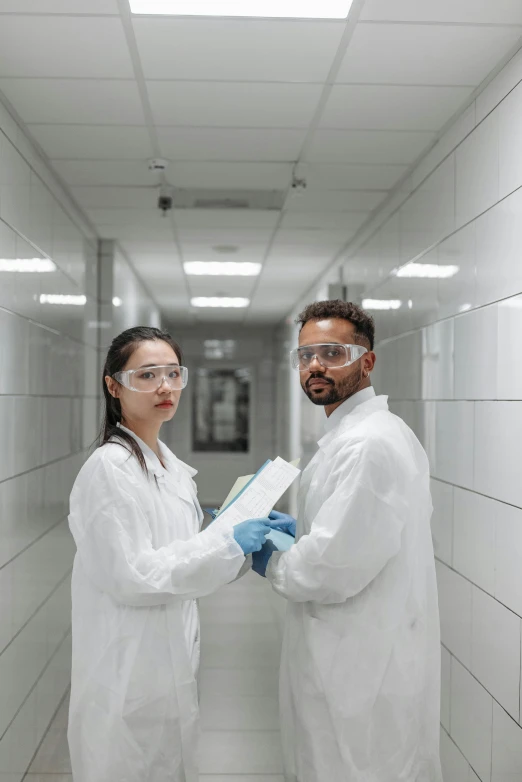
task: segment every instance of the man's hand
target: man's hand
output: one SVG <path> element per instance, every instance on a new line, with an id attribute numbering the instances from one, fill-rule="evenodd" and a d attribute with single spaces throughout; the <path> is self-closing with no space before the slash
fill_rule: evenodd
<path id="1" fill-rule="evenodd" d="M 269 515 L 269 519 L 276 522 L 277 526 L 273 528 L 288 534 L 295 538 L 296 532 L 296 520 L 290 515 L 282 513 L 273 510 Z"/>
<path id="2" fill-rule="evenodd" d="M 271 540 L 267 539 L 260 551 L 252 553 L 252 569 L 259 575 L 266 578 L 266 571 L 272 552 L 278 550 Z"/>

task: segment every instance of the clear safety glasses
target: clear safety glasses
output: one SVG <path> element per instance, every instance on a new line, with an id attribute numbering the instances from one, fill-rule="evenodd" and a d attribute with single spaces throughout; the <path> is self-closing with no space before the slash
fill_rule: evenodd
<path id="1" fill-rule="evenodd" d="M 358 345 L 330 343 L 314 344 L 300 347 L 295 349 L 290 352 L 290 358 L 292 367 L 302 372 L 309 371 L 310 366 L 315 358 L 324 368 L 340 368 L 348 366 L 356 361 L 364 355 L 368 351 L 365 347 Z"/>
<path id="2" fill-rule="evenodd" d="M 115 373 L 112 377 L 123 386 L 133 391 L 139 392 L 150 393 L 155 392 L 166 382 L 172 390 L 181 390 L 186 387 L 188 380 L 188 370 L 185 366 L 169 365 L 167 366 L 158 366 L 146 367 L 134 370 L 128 370 Z"/>

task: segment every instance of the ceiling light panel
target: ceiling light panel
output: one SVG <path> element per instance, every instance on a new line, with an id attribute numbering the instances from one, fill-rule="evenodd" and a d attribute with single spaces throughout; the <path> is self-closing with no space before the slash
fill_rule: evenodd
<path id="1" fill-rule="evenodd" d="M 198 308 L 229 308 L 233 309 L 240 308 L 245 308 L 250 305 L 250 301 L 248 298 L 220 297 L 195 297 L 191 299 L 191 306 Z"/>
<path id="2" fill-rule="evenodd" d="M 395 310 L 399 309 L 402 305 L 402 301 L 398 300 L 383 300 L 367 299 L 363 299 L 362 304 L 363 309 L 368 310 Z"/>
<path id="3" fill-rule="evenodd" d="M 43 304 L 74 306 L 81 306 L 85 305 L 87 300 L 85 295 L 52 294 L 40 294 L 39 301 Z"/>
<path id="4" fill-rule="evenodd" d="M 195 261 L 191 262 L 186 262 L 184 265 L 185 274 L 193 276 L 244 276 L 251 277 L 259 275 L 262 267 L 260 263 L 240 262 L 204 262 Z"/>
<path id="5" fill-rule="evenodd" d="M 0 259 L 0 272 L 21 273 L 48 273 L 56 271 L 56 265 L 50 259 L 44 258 L 23 258 L 21 259 Z"/>
<path id="6" fill-rule="evenodd" d="M 443 265 L 416 263 L 412 262 L 400 268 L 394 272 L 395 276 L 403 278 L 443 279 L 451 278 L 459 273 L 459 266 L 453 265 Z"/>
<path id="7" fill-rule="evenodd" d="M 135 14 L 148 15 L 227 17 L 288 18 L 333 19 L 343 19 L 347 18 L 353 0 L 130 0 L 131 11 Z"/>

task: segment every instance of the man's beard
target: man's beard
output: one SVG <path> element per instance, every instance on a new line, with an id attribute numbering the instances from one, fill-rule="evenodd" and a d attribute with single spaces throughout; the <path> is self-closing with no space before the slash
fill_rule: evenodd
<path id="1" fill-rule="evenodd" d="M 336 383 L 330 378 L 326 378 L 320 373 L 314 373 L 311 375 L 303 389 L 310 400 L 314 405 L 327 406 L 344 401 L 358 392 L 361 383 L 362 375 L 362 369 L 361 372 L 355 372 L 342 380 Z M 314 379 L 321 379 L 331 385 L 319 395 L 314 393 L 307 385 Z"/>

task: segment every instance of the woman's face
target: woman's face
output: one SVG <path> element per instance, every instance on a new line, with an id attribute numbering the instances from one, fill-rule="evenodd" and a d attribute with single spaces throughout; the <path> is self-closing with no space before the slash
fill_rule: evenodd
<path id="1" fill-rule="evenodd" d="M 135 421 L 143 423 L 160 424 L 173 418 L 176 412 L 181 394 L 181 390 L 174 390 L 164 381 L 161 386 L 152 392 L 139 392 L 128 389 L 110 377 L 105 378 L 110 393 L 120 399 L 122 411 L 122 424 L 127 425 Z M 147 340 L 138 344 L 123 370 L 145 369 L 146 367 L 179 365 L 179 358 L 170 345 L 162 340 Z"/>

